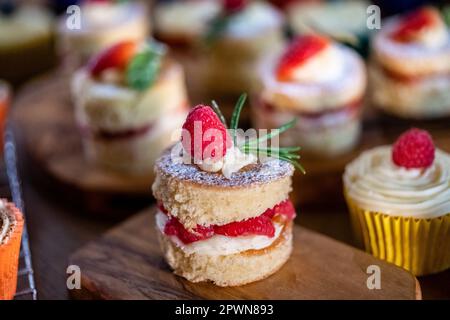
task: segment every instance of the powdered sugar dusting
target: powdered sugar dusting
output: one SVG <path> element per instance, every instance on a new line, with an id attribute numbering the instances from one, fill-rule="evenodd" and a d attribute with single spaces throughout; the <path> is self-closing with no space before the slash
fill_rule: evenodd
<path id="1" fill-rule="evenodd" d="M 265 162 L 249 166 L 237 172 L 233 173 L 230 179 L 227 178 L 220 173 L 211 173 L 203 171 L 196 165 L 190 164 L 179 163 L 172 161 L 171 153 L 169 148 L 158 160 L 156 164 L 156 169 L 158 173 L 171 176 L 175 178 L 199 184 L 210 186 L 232 187 L 245 186 L 256 184 L 263 184 L 285 177 L 290 176 L 294 173 L 294 168 L 290 163 L 276 159 L 271 159 Z"/>

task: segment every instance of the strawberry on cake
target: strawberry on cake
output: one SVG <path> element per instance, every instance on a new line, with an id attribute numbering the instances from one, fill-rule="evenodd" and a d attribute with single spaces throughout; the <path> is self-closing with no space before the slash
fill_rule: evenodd
<path id="1" fill-rule="evenodd" d="M 373 86 L 372 100 L 376 106 L 389 113 L 404 118 L 434 118 L 450 115 L 450 44 L 449 29 L 445 24 L 438 10 L 432 7 L 422 7 L 406 15 L 389 19 L 383 24 L 383 28 L 374 36 L 372 60 L 369 69 L 370 80 Z"/>
<path id="2" fill-rule="evenodd" d="M 296 214 L 288 195 L 291 189 L 291 178 L 295 167 L 302 169 L 298 161 L 297 148 L 259 148 L 260 143 L 292 126 L 290 122 L 280 130 L 242 143 L 236 131 L 238 118 L 245 100 L 242 95 L 232 117 L 229 131 L 226 127 L 226 123 L 217 106 L 213 104 L 214 109 L 208 106 L 200 105 L 191 110 L 184 124 L 181 141 L 165 152 L 157 161 L 155 168 L 156 178 L 152 188 L 159 205 L 156 217 L 157 230 L 165 259 L 177 274 L 193 282 L 210 281 L 219 286 L 236 286 L 263 279 L 275 272 L 287 261 L 292 250 L 292 222 Z M 263 159 L 260 154 L 271 155 Z"/>
<path id="3" fill-rule="evenodd" d="M 290 43 L 282 54 L 271 57 L 260 66 L 260 87 L 257 94 L 254 98 L 253 109 L 256 128 L 270 128 L 277 127 L 288 119 L 294 118 L 298 119 L 296 127 L 280 139 L 283 145 L 294 145 L 301 142 L 303 151 L 316 156 L 333 156 L 349 151 L 357 143 L 360 133 L 361 122 L 360 117 L 363 97 L 366 86 L 366 74 L 363 62 L 359 55 L 351 49 L 338 44 L 323 36 L 316 34 L 304 34 L 296 38 Z"/>
<path id="4" fill-rule="evenodd" d="M 76 121 L 80 129 L 87 158 L 95 164 L 111 170 L 132 175 L 153 176 L 153 166 L 157 155 L 171 144 L 173 132 L 180 128 L 186 116 L 188 108 L 188 100 L 184 83 L 184 75 L 181 66 L 166 57 L 166 48 L 155 42 L 146 42 L 124 41 L 111 46 L 92 58 L 89 63 L 74 74 L 72 85 Z"/>

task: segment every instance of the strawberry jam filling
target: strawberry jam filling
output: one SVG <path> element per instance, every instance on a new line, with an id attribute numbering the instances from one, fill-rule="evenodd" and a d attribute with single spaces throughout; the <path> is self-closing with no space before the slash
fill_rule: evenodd
<path id="1" fill-rule="evenodd" d="M 193 230 L 187 230 L 179 221 L 176 217 L 170 215 L 164 207 L 160 203 L 159 209 L 170 218 L 164 228 L 164 234 L 178 237 L 182 242 L 186 244 L 210 238 L 215 235 L 221 235 L 230 237 L 234 237 L 256 235 L 263 235 L 269 237 L 274 237 L 275 231 L 274 222 L 281 218 L 285 221 L 290 221 L 294 219 L 296 215 L 295 209 L 291 201 L 287 199 L 278 204 L 274 207 L 267 210 L 259 216 L 236 222 L 232 222 L 224 225 L 215 225 L 205 226 L 197 225 Z"/>

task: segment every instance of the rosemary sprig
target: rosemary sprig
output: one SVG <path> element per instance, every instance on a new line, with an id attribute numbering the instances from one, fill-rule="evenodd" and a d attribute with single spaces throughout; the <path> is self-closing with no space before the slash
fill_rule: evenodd
<path id="1" fill-rule="evenodd" d="M 294 119 L 276 129 L 272 130 L 266 135 L 253 140 L 248 142 L 247 144 L 249 145 L 253 145 L 258 144 L 262 142 L 270 139 L 286 131 L 294 126 L 296 122 L 296 119 Z"/>
<path id="2" fill-rule="evenodd" d="M 247 93 L 243 93 L 239 98 L 235 106 L 232 116 L 230 126 L 231 131 L 232 129 L 232 137 L 234 145 L 238 144 L 237 143 L 236 131 L 238 127 L 239 120 L 242 109 L 245 103 L 247 97 Z"/>
<path id="3" fill-rule="evenodd" d="M 212 100 L 212 107 L 214 111 L 217 115 L 222 123 L 223 123 L 226 128 L 227 126 L 226 120 L 219 107 L 216 101 L 214 100 Z"/>
<path id="4" fill-rule="evenodd" d="M 277 129 L 271 131 L 265 135 L 238 146 L 241 151 L 246 154 L 250 154 L 250 153 L 258 155 L 261 154 L 265 155 L 269 157 L 274 157 L 290 163 L 304 174 L 307 172 L 305 170 L 299 162 L 300 157 L 297 153 L 301 148 L 296 146 L 294 147 L 260 147 L 261 143 L 279 135 L 294 126 L 296 122 L 295 119 L 286 123 Z M 238 125 L 241 112 L 245 104 L 247 96 L 244 92 L 239 98 L 234 109 L 230 125 L 231 133 L 234 145 L 237 146 L 237 139 L 236 132 Z M 225 118 L 221 112 L 219 107 L 215 101 L 212 101 L 212 106 L 219 118 L 224 124 L 226 126 Z"/>

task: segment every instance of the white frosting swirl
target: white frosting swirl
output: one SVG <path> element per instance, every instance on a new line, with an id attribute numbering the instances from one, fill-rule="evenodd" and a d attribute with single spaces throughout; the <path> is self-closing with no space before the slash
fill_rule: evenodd
<path id="1" fill-rule="evenodd" d="M 6 205 L 5 205 L 4 201 L 0 200 L 0 244 L 6 242 L 10 233 L 11 228 L 14 226 L 15 222 L 14 217 L 10 217 L 10 216 L 7 211 Z"/>
<path id="2" fill-rule="evenodd" d="M 272 237 L 261 235 L 255 235 L 234 237 L 230 237 L 222 235 L 214 235 L 210 238 L 203 240 L 185 244 L 176 236 L 168 236 L 180 249 L 189 254 L 196 253 L 206 255 L 228 255 L 246 251 L 249 250 L 259 250 L 270 246 L 280 235 L 283 229 L 283 224 L 274 222 L 275 231 L 275 235 Z M 168 219 L 167 215 L 158 210 L 156 217 L 156 223 L 159 230 L 164 234 L 164 228 Z"/>
<path id="3" fill-rule="evenodd" d="M 450 213 L 450 155 L 437 149 L 434 163 L 427 169 L 408 169 L 400 167 L 394 164 L 391 157 L 391 146 L 382 146 L 365 152 L 359 157 L 347 166 L 344 175 L 344 185 L 348 196 L 360 207 L 364 209 L 383 213 L 388 215 L 419 218 L 433 218 L 445 215 Z"/>

